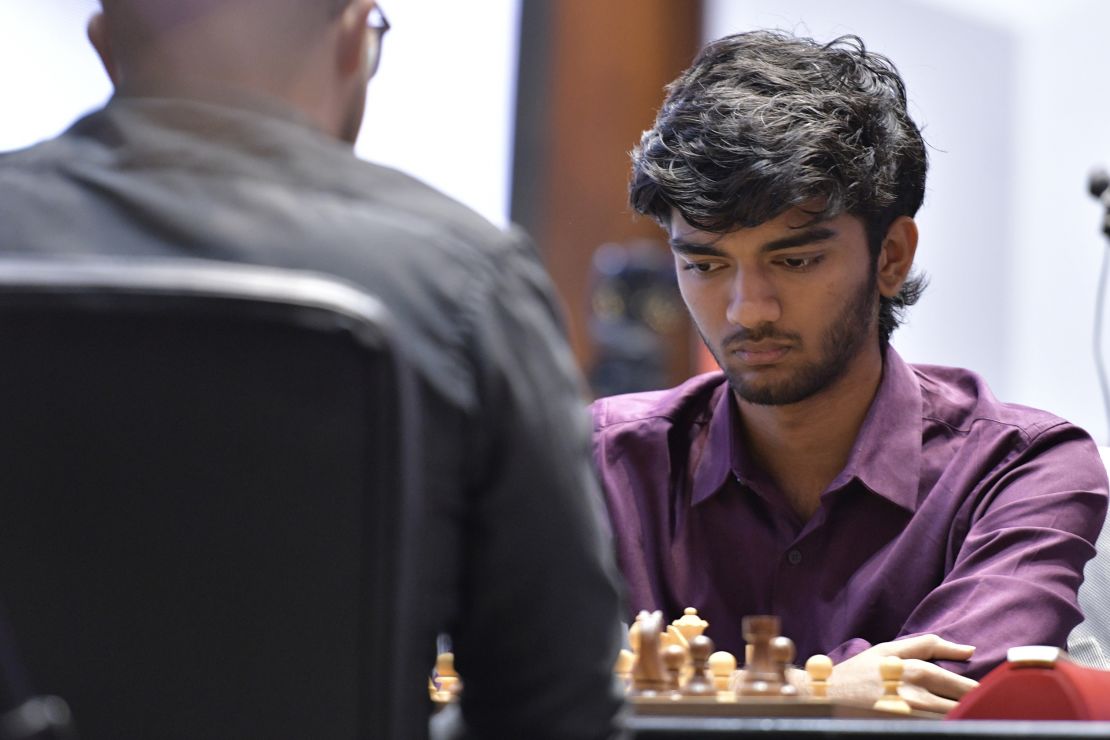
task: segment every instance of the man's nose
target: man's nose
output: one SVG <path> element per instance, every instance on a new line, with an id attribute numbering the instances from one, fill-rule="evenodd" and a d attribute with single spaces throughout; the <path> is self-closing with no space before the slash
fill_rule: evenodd
<path id="1" fill-rule="evenodd" d="M 752 328 L 774 322 L 781 318 L 781 304 L 777 291 L 765 271 L 759 268 L 737 269 L 733 283 L 726 317 L 730 323 L 747 328 Z"/>

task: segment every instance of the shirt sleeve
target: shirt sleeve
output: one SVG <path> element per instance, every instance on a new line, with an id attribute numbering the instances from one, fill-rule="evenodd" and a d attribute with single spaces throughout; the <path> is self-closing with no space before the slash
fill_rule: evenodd
<path id="1" fill-rule="evenodd" d="M 931 632 L 951 641 L 977 646 L 970 662 L 937 661 L 942 667 L 977 679 L 1004 660 L 1009 647 L 1028 645 L 1066 646 L 1068 634 L 1082 617 L 1077 600 L 1085 563 L 1091 558 L 1107 510 L 1107 475 L 1090 436 L 1071 424 L 1060 423 L 1044 431 L 997 466 L 977 490 L 970 526 L 955 552 L 954 561 L 940 585 L 923 600 L 907 619 L 897 639 Z M 852 640 L 834 650 L 834 660 L 843 660 L 871 646 L 863 640 Z"/>
<path id="2" fill-rule="evenodd" d="M 619 581 L 590 452 L 588 416 L 577 371 L 563 335 L 548 279 L 529 242 L 515 236 L 497 255 L 495 274 L 462 301 L 469 312 L 471 358 L 478 376 L 478 401 L 471 442 L 474 487 L 465 532 L 464 599 L 454 639 L 455 663 L 464 681 L 462 713 L 472 737 L 601 738 L 612 734 L 622 702 L 612 671 L 621 642 Z"/>

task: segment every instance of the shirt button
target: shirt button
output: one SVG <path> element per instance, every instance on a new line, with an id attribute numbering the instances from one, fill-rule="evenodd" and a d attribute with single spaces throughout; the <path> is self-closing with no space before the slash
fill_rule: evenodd
<path id="1" fill-rule="evenodd" d="M 797 549 L 791 549 L 787 554 L 787 558 L 788 562 L 792 565 L 799 565 L 802 561 L 803 557 L 801 552 Z"/>

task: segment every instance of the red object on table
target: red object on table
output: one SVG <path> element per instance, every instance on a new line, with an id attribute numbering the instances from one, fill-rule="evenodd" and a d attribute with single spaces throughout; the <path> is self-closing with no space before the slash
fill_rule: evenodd
<path id="1" fill-rule="evenodd" d="M 1057 648 L 1030 646 L 1010 649 L 1007 662 L 987 674 L 978 686 L 962 698 L 956 708 L 947 714 L 946 719 L 1078 720 L 1110 720 L 1110 672 L 1079 665 L 1070 661 L 1065 653 Z"/>

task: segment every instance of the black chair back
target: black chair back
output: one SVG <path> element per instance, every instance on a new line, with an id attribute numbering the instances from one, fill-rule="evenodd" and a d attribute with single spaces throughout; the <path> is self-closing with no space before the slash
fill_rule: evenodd
<path id="1" fill-rule="evenodd" d="M 290 271 L 189 261 L 4 260 L 0 262 L 0 599 L 33 691 L 65 698 L 81 738 L 410 738 L 422 733 L 419 700 L 421 666 L 408 663 L 405 552 L 417 487 L 406 459 L 412 398 L 386 310 L 373 298 L 336 280 Z"/>

